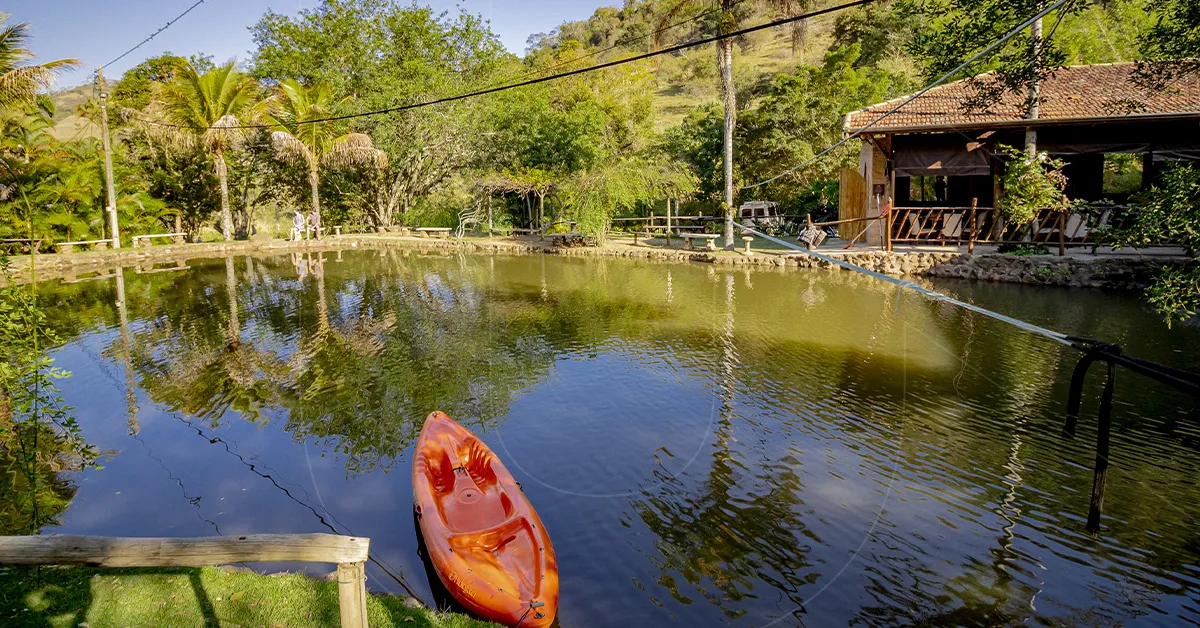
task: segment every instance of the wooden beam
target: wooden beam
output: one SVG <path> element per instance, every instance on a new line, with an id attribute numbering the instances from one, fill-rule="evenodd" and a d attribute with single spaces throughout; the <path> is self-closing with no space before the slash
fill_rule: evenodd
<path id="1" fill-rule="evenodd" d="M 299 534 L 273 535 L 264 534 L 221 537 L 187 538 L 129 538 L 65 535 L 0 537 L 0 565 L 87 565 L 105 567 L 193 567 L 245 562 L 295 562 L 360 563 L 368 559 L 369 538 L 319 534 Z"/>

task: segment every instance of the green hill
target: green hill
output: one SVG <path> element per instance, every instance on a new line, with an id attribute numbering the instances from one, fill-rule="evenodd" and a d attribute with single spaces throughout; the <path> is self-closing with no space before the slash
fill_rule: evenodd
<path id="1" fill-rule="evenodd" d="M 99 130 L 97 126 L 81 118 L 76 112 L 76 108 L 92 97 L 94 87 L 91 83 L 50 93 L 56 107 L 55 118 L 56 124 L 52 133 L 57 140 L 64 141 L 86 137 L 99 137 Z"/>
<path id="2" fill-rule="evenodd" d="M 570 39 L 581 42 L 588 53 L 616 46 L 613 50 L 599 53 L 599 60 L 611 60 L 654 49 L 653 34 L 658 30 L 658 48 L 691 41 L 715 33 L 710 3 L 688 3 L 683 0 L 644 0 L 625 4 L 624 8 L 602 7 L 586 20 L 565 23 L 551 33 L 532 37 L 531 55 Z M 803 26 L 803 45 L 793 47 L 793 26 L 787 25 L 754 33 L 736 40 L 734 54 L 735 83 L 741 96 L 750 99 L 763 90 L 751 89 L 766 84 L 778 73 L 794 71 L 801 63 L 819 65 L 832 43 L 836 14 L 807 20 Z M 657 84 L 654 100 L 658 130 L 678 124 L 694 106 L 719 99 L 715 45 L 709 44 L 656 58 L 653 71 Z M 783 3 L 764 0 L 743 0 L 736 9 L 739 28 L 759 24 L 781 17 L 778 8 Z M 915 73 L 911 65 L 902 63 L 893 70 Z M 702 16 L 690 22 L 687 16 Z"/>

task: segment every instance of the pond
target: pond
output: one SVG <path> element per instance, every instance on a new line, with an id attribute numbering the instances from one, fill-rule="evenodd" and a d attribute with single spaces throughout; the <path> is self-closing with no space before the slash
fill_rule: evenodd
<path id="1" fill-rule="evenodd" d="M 555 544 L 561 576 L 561 626 L 696 625 L 799 625 L 1194 624 L 1200 621 L 1200 486 L 1200 418 L 1190 399 L 1126 371 L 1117 378 L 1112 450 L 1103 528 L 1097 535 L 1083 531 L 1092 483 L 1100 374 L 1090 377 L 1077 438 L 1061 437 L 1068 384 L 1078 353 L 1002 323 L 844 271 L 752 270 L 620 260 L 422 254 L 394 249 L 193 261 L 187 270 L 141 274 L 42 284 L 42 297 L 64 342 L 53 357 L 74 375 L 60 384 L 89 441 L 105 452 L 103 467 L 68 476 L 73 497 L 46 532 L 139 536 L 187 536 L 331 531 L 371 537 L 370 587 L 400 593 L 399 576 L 424 600 L 437 599 L 419 554 L 409 486 L 412 446 L 426 413 L 441 408 L 475 431 L 504 459 L 539 511 Z M 1200 370 L 1200 327 L 1167 327 L 1132 294 L 941 281 L 938 289 L 1056 330 L 1122 343 L 1131 355 Z"/>

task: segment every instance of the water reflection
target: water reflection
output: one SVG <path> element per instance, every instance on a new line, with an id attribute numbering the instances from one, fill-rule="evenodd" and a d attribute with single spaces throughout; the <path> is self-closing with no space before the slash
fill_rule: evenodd
<path id="1" fill-rule="evenodd" d="M 562 625 L 623 625 L 653 623 L 963 625 L 1196 621 L 1197 574 L 1196 411 L 1184 398 L 1146 381 L 1119 387 L 1105 527 L 1098 536 L 1084 534 L 1095 426 L 1084 421 L 1074 442 L 1059 437 L 1072 353 L 961 309 L 909 296 L 847 272 L 752 271 L 607 260 L 429 255 L 390 250 L 193 261 L 188 273 L 132 274 L 52 287 L 54 325 L 72 339 L 58 357 L 78 375 L 66 392 L 84 409 L 84 426 L 102 447 L 125 450 L 107 469 L 88 475 L 60 531 L 81 533 L 204 534 L 336 529 L 370 536 L 380 569 L 403 574 L 428 599 L 410 519 L 407 455 L 427 411 L 442 408 L 478 431 L 510 464 L 554 535 L 563 577 Z M 1200 330 L 1165 328 L 1131 298 L 1094 292 L 946 283 L 945 288 L 984 305 L 1064 332 L 1123 341 L 1131 353 L 1194 369 Z M 106 411 L 114 402 L 129 415 L 115 430 Z M 98 361 L 76 350 L 95 344 L 102 346 Z M 1089 401 L 1099 395 L 1099 382 L 1088 382 Z"/>

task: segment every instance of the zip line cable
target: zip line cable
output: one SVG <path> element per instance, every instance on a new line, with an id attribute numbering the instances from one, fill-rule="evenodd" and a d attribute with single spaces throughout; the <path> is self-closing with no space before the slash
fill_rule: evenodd
<path id="1" fill-rule="evenodd" d="M 768 184 L 816 162 L 836 149 L 862 134 L 916 99 L 960 72 L 985 55 L 991 52 L 1017 35 L 1036 21 L 1071 0 L 1058 0 L 1024 22 L 965 61 L 917 92 L 907 97 L 901 102 L 868 124 L 800 164 L 772 177 L 756 183 L 739 187 L 743 190 L 756 188 Z"/>
<path id="2" fill-rule="evenodd" d="M 769 235 L 740 223 L 734 222 L 736 226 L 749 233 L 789 249 L 801 252 L 825 262 L 878 279 L 897 286 L 902 290 L 909 289 L 933 300 L 949 303 L 988 317 L 1001 321 L 1068 346 L 1074 344 L 1071 336 L 1061 333 L 960 300 L 924 287 L 917 283 L 870 270 L 847 261 L 795 245 L 782 239 Z"/>
<path id="3" fill-rule="evenodd" d="M 722 40 L 729 39 L 810 18 L 833 13 L 846 9 L 871 4 L 881 0 L 855 0 L 843 4 L 765 23 L 759 25 L 691 41 L 654 51 L 552 75 L 432 100 L 401 105 L 376 110 L 301 121 L 301 125 L 345 120 L 407 111 L 543 83 L 664 55 Z M 176 124 L 142 119 L 142 121 L 166 127 L 185 128 L 202 131 L 218 128 Z M 262 129 L 273 128 L 268 124 L 249 124 L 218 127 L 223 131 L 245 129 Z"/>
<path id="4" fill-rule="evenodd" d="M 99 67 L 106 67 L 122 59 L 153 39 L 159 34 L 167 29 L 180 19 L 185 16 L 206 0 L 198 0 L 182 13 L 151 34 L 139 43 L 117 57 Z"/>

